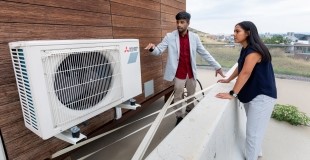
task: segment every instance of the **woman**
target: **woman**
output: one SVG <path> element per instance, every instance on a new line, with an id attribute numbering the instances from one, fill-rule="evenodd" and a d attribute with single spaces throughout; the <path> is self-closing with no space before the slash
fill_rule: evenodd
<path id="1" fill-rule="evenodd" d="M 235 97 L 239 99 L 244 105 L 247 117 L 246 130 L 246 151 L 245 155 L 247 160 L 257 160 L 258 156 L 260 152 L 264 134 L 271 116 L 277 96 L 275 80 L 273 69 L 271 62 L 271 55 L 267 48 L 259 37 L 256 26 L 251 21 L 244 21 L 236 24 L 234 31 L 234 38 L 236 43 L 240 43 L 242 47 L 238 61 L 238 66 L 233 73 L 228 79 L 222 79 L 217 82 L 228 83 L 237 77 L 236 82 L 232 90 L 228 93 L 220 93 L 215 96 L 224 99 L 231 99 Z"/>

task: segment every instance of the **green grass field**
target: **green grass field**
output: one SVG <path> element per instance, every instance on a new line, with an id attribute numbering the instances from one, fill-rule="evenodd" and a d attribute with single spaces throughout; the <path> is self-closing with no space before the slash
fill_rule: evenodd
<path id="1" fill-rule="evenodd" d="M 272 48 L 271 47 L 270 52 L 272 56 L 272 62 L 274 69 L 275 73 L 281 74 L 292 75 L 307 77 L 310 77 L 310 61 L 300 60 L 302 59 L 296 59 L 292 58 L 292 55 L 285 54 L 284 49 L 285 48 Z M 217 61 L 225 68 L 230 68 L 236 63 L 240 53 L 241 48 L 239 46 L 233 47 L 226 46 L 220 45 L 205 45 L 206 48 Z M 208 64 L 198 55 L 196 60 L 198 65 L 203 65 Z"/>

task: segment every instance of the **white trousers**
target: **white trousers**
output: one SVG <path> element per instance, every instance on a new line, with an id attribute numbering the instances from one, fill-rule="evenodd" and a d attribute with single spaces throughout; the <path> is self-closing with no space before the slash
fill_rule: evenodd
<path id="1" fill-rule="evenodd" d="M 258 95 L 251 101 L 247 103 L 244 103 L 244 107 L 246 112 L 247 117 L 246 130 L 246 143 L 245 152 L 246 160 L 257 160 L 259 152 L 261 152 L 262 143 L 264 135 L 274 107 L 276 99 L 273 98 L 265 95 Z"/>
<path id="2" fill-rule="evenodd" d="M 184 89 L 184 88 L 186 84 L 187 96 L 190 96 L 194 94 L 195 93 L 196 85 L 196 81 L 194 78 L 188 79 L 188 77 L 185 79 L 181 79 L 175 78 L 174 81 L 174 91 L 175 89 L 174 98 L 174 103 L 178 102 L 178 101 L 183 99 Z M 181 110 L 180 110 L 175 113 L 177 117 L 184 117 L 185 115 L 185 110 L 183 109 Z M 194 102 L 186 107 L 187 110 L 190 110 L 194 108 Z M 182 106 L 182 103 L 173 107 L 175 109 L 177 109 Z M 194 100 L 194 98 L 192 98 L 188 100 L 190 102 Z"/>

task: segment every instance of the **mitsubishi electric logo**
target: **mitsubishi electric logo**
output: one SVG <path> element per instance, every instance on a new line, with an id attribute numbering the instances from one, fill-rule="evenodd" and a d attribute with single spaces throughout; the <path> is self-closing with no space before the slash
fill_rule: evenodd
<path id="1" fill-rule="evenodd" d="M 129 49 L 126 45 L 124 52 L 126 53 L 130 52 L 134 52 L 138 51 L 138 47 L 129 47 Z"/>
<path id="2" fill-rule="evenodd" d="M 124 52 L 127 53 L 129 52 L 127 45 Z"/>

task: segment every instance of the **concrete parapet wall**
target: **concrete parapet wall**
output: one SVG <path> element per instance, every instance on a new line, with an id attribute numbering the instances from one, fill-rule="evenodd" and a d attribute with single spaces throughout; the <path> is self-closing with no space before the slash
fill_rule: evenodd
<path id="1" fill-rule="evenodd" d="M 224 100 L 216 98 L 215 95 L 220 92 L 228 92 L 233 86 L 232 82 L 231 84 L 216 84 L 210 91 L 183 120 L 178 126 L 173 129 L 169 135 L 148 155 L 147 159 L 154 160 L 162 159 L 185 160 L 214 160 L 212 159 L 221 160 L 239 160 L 243 159 L 243 155 L 245 140 L 245 127 L 246 119 L 244 109 L 238 100 Z"/>

